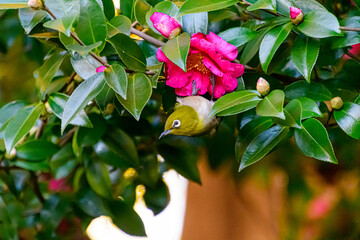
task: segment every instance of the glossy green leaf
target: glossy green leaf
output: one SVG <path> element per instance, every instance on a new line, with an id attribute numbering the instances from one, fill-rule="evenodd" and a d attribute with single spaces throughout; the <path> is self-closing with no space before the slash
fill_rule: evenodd
<path id="1" fill-rule="evenodd" d="M 140 73 L 136 73 L 128 78 L 128 84 L 127 95 L 126 93 L 127 98 L 125 99 L 120 96 L 121 95 L 116 95 L 119 101 L 134 118 L 139 121 L 141 113 L 146 104 L 149 100 L 152 93 L 152 86 L 150 81 L 148 77 L 144 74 Z"/>
<path id="2" fill-rule="evenodd" d="M 246 111 L 255 107 L 261 100 L 256 92 L 248 90 L 242 90 L 244 91 L 240 91 L 227 94 L 217 100 L 212 108 L 209 118 L 210 118 L 215 115 L 220 116 L 226 116 L 233 115 Z"/>
<path id="3" fill-rule="evenodd" d="M 101 52 L 105 45 L 105 40 L 107 36 L 107 31 L 105 17 L 104 13 L 99 3 L 95 0 L 80 0 L 81 6 L 80 14 L 78 23 L 75 29 L 75 31 L 80 39 L 82 40 L 85 45 L 90 45 L 94 44 L 98 42 L 103 42 L 100 46 L 96 48 L 94 52 L 97 54 Z"/>
<path id="4" fill-rule="evenodd" d="M 78 192 L 76 193 L 76 197 L 75 199 L 77 204 L 80 209 L 90 216 L 94 217 L 98 217 L 102 215 L 107 216 L 105 215 L 110 215 L 110 210 L 104 199 L 103 199 L 92 190 L 93 189 L 87 188 L 83 188 Z"/>
<path id="5" fill-rule="evenodd" d="M 65 17 L 63 16 L 75 15 L 79 15 L 80 11 L 80 0 L 45 0 L 45 4 L 56 17 L 57 18 L 59 19 Z"/>
<path id="6" fill-rule="evenodd" d="M 112 103 L 115 96 L 115 93 L 113 89 L 111 88 L 106 84 L 105 84 L 103 89 L 101 91 L 96 97 L 95 100 L 97 104 L 104 113 L 106 109 L 109 103 Z"/>
<path id="7" fill-rule="evenodd" d="M 49 97 L 48 102 L 51 109 L 56 116 L 61 119 L 62 118 L 64 109 L 69 98 L 70 97 L 66 95 L 61 93 L 54 93 Z M 73 120 L 71 120 L 70 124 L 78 126 L 89 127 L 93 127 L 93 126 L 86 114 L 84 110 L 80 110 L 77 114 Z"/>
<path id="8" fill-rule="evenodd" d="M 23 9 L 19 9 L 19 16 L 20 22 L 24 29 L 27 34 L 39 23 L 44 19 L 47 14 L 45 11 L 41 10 L 39 10 L 37 11 L 30 8 L 21 8 Z"/>
<path id="9" fill-rule="evenodd" d="M 119 64 L 114 63 L 110 67 L 110 68 L 105 70 L 104 73 L 105 79 L 107 83 L 108 86 L 110 87 L 118 94 L 123 98 L 126 99 L 127 88 L 128 82 L 126 73 L 123 67 Z"/>
<path id="10" fill-rule="evenodd" d="M 307 37 L 306 38 L 298 37 L 294 43 L 291 50 L 291 59 L 295 66 L 308 82 L 310 82 L 311 73 L 313 68 L 314 67 L 319 54 L 320 44 L 320 42 L 316 39 L 311 38 Z"/>
<path id="11" fill-rule="evenodd" d="M 310 118 L 302 123 L 302 129 L 295 129 L 295 139 L 297 144 L 302 152 L 307 156 L 315 158 L 319 160 L 325 161 L 333 163 L 338 163 L 334 153 L 331 143 L 329 139 L 328 134 L 324 126 L 316 119 Z"/>
<path id="12" fill-rule="evenodd" d="M 103 88 L 105 84 L 103 73 L 98 73 L 92 77 L 83 81 L 75 90 L 69 98 L 65 106 L 62 118 L 61 125 L 62 133 L 66 127 L 85 106 L 94 98 L 100 93 Z"/>
<path id="13" fill-rule="evenodd" d="M 262 67 L 265 73 L 266 73 L 269 65 L 275 53 L 280 46 L 287 37 L 292 29 L 293 25 L 292 23 L 288 23 L 281 26 L 275 28 L 269 31 L 264 37 L 261 43 L 259 51 L 259 56 Z"/>
<path id="14" fill-rule="evenodd" d="M 70 175 L 72 170 L 76 167 L 76 163 L 72 148 L 70 143 L 68 143 L 59 150 L 52 155 L 50 161 L 50 166 L 53 173 L 54 173 L 55 179 L 60 179 L 66 177 Z"/>
<path id="15" fill-rule="evenodd" d="M 115 15 L 115 8 L 113 0 L 102 0 L 102 2 L 104 10 L 105 15 L 108 20 L 111 20 Z"/>
<path id="16" fill-rule="evenodd" d="M 162 212 L 168 204 L 170 199 L 169 192 L 166 184 L 161 180 L 160 180 L 155 187 L 151 188 L 146 188 L 146 191 L 144 195 L 144 200 L 146 204 L 147 207 L 153 211 L 154 215 L 156 215 Z"/>
<path id="17" fill-rule="evenodd" d="M 318 106 L 315 101 L 309 98 L 305 97 L 302 97 L 297 99 L 301 102 L 302 108 L 302 119 L 304 119 L 312 117 L 321 117 L 323 116 Z"/>
<path id="18" fill-rule="evenodd" d="M 139 22 L 139 24 L 143 26 L 147 26 L 146 19 L 146 13 L 151 9 L 151 5 L 144 0 L 136 0 L 134 8 L 135 19 Z"/>
<path id="19" fill-rule="evenodd" d="M 304 19 L 302 23 L 300 23 L 297 27 L 301 32 L 310 37 L 318 38 L 322 38 L 334 36 L 341 36 L 340 26 L 338 21 L 336 17 L 332 14 L 326 11 L 313 11 L 304 15 Z"/>
<path id="20" fill-rule="evenodd" d="M 331 46 L 333 49 L 340 48 L 341 48 L 354 45 L 360 43 L 360 36 L 358 32 L 352 31 L 343 31 L 344 35 L 341 37 L 334 38 L 331 42 Z M 341 26 L 345 26 L 351 28 L 360 28 L 360 17 L 358 16 L 352 16 L 354 17 L 349 17 L 342 20 L 340 23 Z"/>
<path id="21" fill-rule="evenodd" d="M 91 121 L 96 127 L 92 128 L 87 128 L 81 127 L 78 129 L 77 136 L 77 140 L 79 147 L 84 148 L 84 147 L 88 147 L 93 145 L 100 140 L 107 130 L 106 122 L 104 118 L 100 115 L 95 113 L 88 114 Z"/>
<path id="22" fill-rule="evenodd" d="M 76 53 L 70 60 L 71 60 L 72 67 L 73 67 L 75 71 L 81 78 L 86 79 L 90 78 L 91 77 L 97 73 L 96 70 L 101 64 L 91 56 L 87 56 L 84 58 L 80 56 L 80 55 Z M 67 37 L 66 36 L 62 34 L 59 35 Z"/>
<path id="23" fill-rule="evenodd" d="M 276 1 L 272 0 L 257 0 L 256 2 L 248 7 L 247 8 L 248 11 L 253 11 L 261 9 L 274 10 L 276 10 Z"/>
<path id="24" fill-rule="evenodd" d="M 300 101 L 296 99 L 293 99 L 285 106 L 284 111 L 285 119 L 283 120 L 284 119 L 275 118 L 273 119 L 275 123 L 283 126 L 287 126 L 297 128 L 301 128 L 302 110 L 302 106 Z"/>
<path id="25" fill-rule="evenodd" d="M 134 11 L 134 7 L 135 3 L 136 0 L 120 0 L 120 6 L 121 14 L 125 15 L 127 17 L 133 22 L 135 21 Z"/>
<path id="26" fill-rule="evenodd" d="M 45 61 L 41 67 L 37 70 L 38 74 L 36 80 L 36 86 L 39 88 L 40 92 L 41 98 L 44 98 L 45 93 L 48 86 L 51 81 L 55 75 L 62 63 L 65 57 L 66 52 L 65 51 L 59 52 L 55 50 L 53 50 L 50 54 L 50 55 Z"/>
<path id="27" fill-rule="evenodd" d="M 146 21 L 151 30 L 160 35 L 161 35 L 153 26 L 153 24 L 150 18 L 154 12 L 159 12 L 164 13 L 172 17 L 177 18 L 179 14 L 179 8 L 173 2 L 169 1 L 162 1 L 157 4 L 148 11 L 146 15 Z"/>
<path id="28" fill-rule="evenodd" d="M 86 166 L 86 177 L 91 188 L 98 194 L 106 198 L 110 199 L 112 198 L 111 183 L 110 176 L 105 164 L 101 162 L 97 159 L 93 157 L 90 158 L 92 159 L 88 159 L 88 163 Z"/>
<path id="29" fill-rule="evenodd" d="M 107 24 L 107 28 L 108 32 L 107 31 L 108 38 L 110 38 L 119 33 L 124 33 L 122 34 L 130 35 L 131 22 L 130 19 L 125 16 L 121 15 L 119 15 L 110 20 Z"/>
<path id="30" fill-rule="evenodd" d="M 0 110 L 0 132 L 2 132 L 6 129 L 5 128 L 9 122 L 16 114 L 16 113 L 26 105 L 25 102 L 21 101 L 13 101 L 3 106 Z M 3 138 L 2 136 L 1 138 Z"/>
<path id="31" fill-rule="evenodd" d="M 63 33 L 69 37 L 70 37 L 71 28 L 72 28 L 77 18 L 77 15 L 68 15 L 61 18 L 58 18 L 54 20 L 46 22 L 44 25 L 44 27 L 50 28 L 58 31 Z"/>
<path id="32" fill-rule="evenodd" d="M 76 43 L 77 44 L 71 44 L 66 46 L 67 49 L 70 50 L 75 51 L 81 55 L 82 57 L 86 57 L 86 54 L 87 56 L 89 52 L 98 47 L 102 44 L 102 42 L 98 42 L 87 46 L 82 46 Z"/>
<path id="33" fill-rule="evenodd" d="M 145 72 L 146 68 L 146 59 L 140 47 L 128 36 L 122 33 L 119 33 L 108 40 L 113 46 L 116 50 L 119 56 L 128 69 L 136 71 Z"/>
<path id="34" fill-rule="evenodd" d="M 18 157 L 27 160 L 33 161 L 44 160 L 56 153 L 59 150 L 57 145 L 54 144 L 50 142 L 43 140 L 33 140 L 35 141 L 31 141 L 27 142 L 16 148 L 16 153 Z"/>
<path id="35" fill-rule="evenodd" d="M 186 72 L 186 61 L 190 47 L 190 35 L 187 33 L 182 33 L 182 34 L 168 41 L 161 49 L 162 51 L 170 61 L 171 60 L 175 65 L 179 66 L 182 70 Z"/>
<path id="36" fill-rule="evenodd" d="M 182 26 L 184 31 L 191 35 L 195 33 L 200 33 L 207 34 L 208 30 L 208 13 L 206 12 L 201 12 L 203 13 L 199 13 L 189 14 L 182 17 Z"/>
<path id="37" fill-rule="evenodd" d="M 360 105 L 360 95 L 355 99 L 354 103 L 355 101 L 355 103 Z"/>
<path id="38" fill-rule="evenodd" d="M 240 58 L 240 62 L 245 65 L 246 64 L 252 60 L 253 58 L 259 50 L 260 46 L 261 43 L 265 35 L 269 30 L 270 29 L 266 29 L 259 32 L 258 36 L 251 40 L 246 44 L 244 49 L 242 53 Z"/>
<path id="39" fill-rule="evenodd" d="M 277 117 L 281 119 L 285 119 L 285 114 L 284 116 L 283 108 L 285 96 L 284 92 L 281 90 L 275 90 L 270 92 L 270 94 L 260 101 L 256 108 L 256 113 L 261 116 L 268 116 Z"/>
<path id="40" fill-rule="evenodd" d="M 31 171 L 39 171 L 48 172 L 50 168 L 49 165 L 49 164 L 46 160 L 37 162 L 27 161 L 18 160 L 14 162 L 14 165 L 20 168 L 25 169 Z"/>
<path id="41" fill-rule="evenodd" d="M 239 167 L 239 171 L 243 170 L 244 168 L 253 164 L 257 162 L 267 155 L 273 148 L 277 145 L 288 135 L 289 131 L 289 127 L 282 127 L 277 125 L 263 132 L 253 139 L 246 149 L 243 156 Z"/>
<path id="42" fill-rule="evenodd" d="M 327 101 L 331 99 L 332 98 L 332 94 L 326 86 L 320 83 L 313 82 L 309 83 L 305 81 L 297 81 L 287 86 L 284 91 L 285 91 L 286 99 L 294 99 L 302 97 L 306 97 L 311 99 L 315 101 Z"/>
<path id="43" fill-rule="evenodd" d="M 26 107 L 18 111 L 16 114 L 8 124 L 5 131 L 5 144 L 7 152 L 10 152 L 12 149 L 21 138 L 27 134 L 34 125 L 36 121 L 44 111 L 44 104 L 42 103 L 37 104 L 39 105 Z"/>
<path id="44" fill-rule="evenodd" d="M 219 36 L 229 43 L 237 47 L 239 47 L 250 41 L 256 37 L 257 35 L 258 37 L 258 32 L 254 31 L 251 30 L 251 29 L 243 27 L 234 27 L 236 28 L 231 28 L 225 31 L 218 34 Z"/>
<path id="45" fill-rule="evenodd" d="M 217 10 L 231 6 L 239 2 L 236 0 L 187 0 L 181 7 L 179 11 L 180 16 L 187 14 L 203 12 L 207 12 Z"/>
<path id="46" fill-rule="evenodd" d="M 0 0 L 0 9 L 10 9 L 27 8 L 28 6 L 28 1 L 20 0 Z"/>
<path id="47" fill-rule="evenodd" d="M 347 134 L 353 138 L 358 139 L 360 139 L 360 105 L 354 103 L 346 102 L 345 102 L 343 106 L 340 110 L 335 110 L 333 114 L 336 121 L 342 130 Z"/>
<path id="48" fill-rule="evenodd" d="M 240 129 L 235 146 L 235 154 L 237 161 L 240 161 L 242 156 L 244 153 L 246 148 L 256 136 L 257 136 L 271 127 L 274 123 L 271 118 L 267 117 L 261 117 L 259 118 L 253 119 Z"/>

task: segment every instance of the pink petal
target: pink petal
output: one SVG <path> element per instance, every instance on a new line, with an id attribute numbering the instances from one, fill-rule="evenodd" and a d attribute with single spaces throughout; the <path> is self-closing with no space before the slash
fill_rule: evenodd
<path id="1" fill-rule="evenodd" d="M 175 93 L 179 96 L 191 96 L 192 94 L 192 84 L 189 83 L 190 82 L 189 80 L 188 84 L 187 83 L 184 87 L 180 88 L 177 88 L 175 89 Z"/>
<path id="2" fill-rule="evenodd" d="M 197 94 L 199 95 L 203 95 L 207 92 L 208 88 L 208 87 L 211 83 L 208 75 L 202 74 L 202 76 L 200 77 L 202 77 L 201 81 L 197 82 L 196 87 L 198 90 Z"/>
<path id="3" fill-rule="evenodd" d="M 218 63 L 218 64 L 221 68 L 224 73 L 227 73 L 234 77 L 240 77 L 244 72 L 244 66 L 241 64 L 233 63 L 227 60 L 220 60 L 216 62 Z"/>
<path id="4" fill-rule="evenodd" d="M 217 52 L 221 53 L 224 57 L 232 61 L 233 60 L 237 57 L 238 51 L 236 47 L 236 46 L 233 45 L 228 43 L 223 39 L 214 33 L 213 32 L 209 32 L 209 33 L 206 37 L 206 38 L 209 42 L 213 43 L 216 49 L 216 53 Z"/>
<path id="5" fill-rule="evenodd" d="M 174 88 L 181 88 L 185 86 L 188 82 L 191 75 L 189 73 L 185 73 L 183 70 L 178 67 L 173 67 L 172 69 L 167 72 L 167 76 L 166 85 L 167 85 Z"/>
<path id="6" fill-rule="evenodd" d="M 208 68 L 214 75 L 221 77 L 223 76 L 223 72 L 220 71 L 222 70 L 219 70 L 215 64 L 210 59 L 206 57 L 203 58 L 203 63 L 207 69 Z"/>
<path id="7" fill-rule="evenodd" d="M 294 7 L 290 7 L 290 16 L 293 20 L 294 19 L 301 13 L 302 13 L 302 10 L 298 8 Z"/>
<path id="8" fill-rule="evenodd" d="M 166 14 L 159 12 L 154 12 L 150 18 L 150 19 L 153 23 L 154 28 L 160 32 L 164 37 L 169 38 L 171 32 L 177 28 L 181 28 L 181 26 L 177 20 Z"/>
<path id="9" fill-rule="evenodd" d="M 157 58 L 159 62 L 171 62 L 162 51 L 161 48 L 162 47 L 159 47 L 156 54 L 157 54 Z"/>
<path id="10" fill-rule="evenodd" d="M 216 55 L 215 54 L 215 45 L 210 42 L 207 40 L 206 39 L 205 35 L 201 33 L 196 33 L 198 34 L 193 34 L 191 40 L 191 47 L 206 53 L 210 56 Z"/>
<path id="11" fill-rule="evenodd" d="M 229 74 L 224 74 L 224 76 L 222 78 L 217 78 L 217 82 L 215 83 L 217 84 L 219 83 L 226 91 L 227 92 L 231 92 L 235 90 L 238 84 L 237 79 Z M 219 82 L 218 79 L 220 80 Z"/>
<path id="12" fill-rule="evenodd" d="M 104 70 L 107 68 L 105 66 L 101 66 L 97 68 L 96 71 L 97 73 L 104 72 Z"/>

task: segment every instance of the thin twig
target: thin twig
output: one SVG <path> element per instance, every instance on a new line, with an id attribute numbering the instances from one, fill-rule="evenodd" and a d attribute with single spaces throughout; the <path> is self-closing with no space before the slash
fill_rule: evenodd
<path id="1" fill-rule="evenodd" d="M 135 27 L 138 23 L 138 21 L 136 21 L 132 23 L 131 27 Z"/>
<path id="2" fill-rule="evenodd" d="M 340 26 L 340 30 L 347 31 L 360 31 L 360 28 L 354 28 L 348 27 Z"/>
<path id="3" fill-rule="evenodd" d="M 155 44 L 153 45 L 161 46 L 165 45 L 165 43 L 144 33 L 132 27 L 130 30 L 130 32 L 142 38 L 150 43 Z"/>
<path id="4" fill-rule="evenodd" d="M 43 133 L 44 130 L 47 123 L 47 119 L 45 117 L 43 120 L 42 118 L 41 124 L 39 128 L 36 133 L 35 138 L 35 139 L 39 139 Z"/>
<path id="5" fill-rule="evenodd" d="M 348 52 L 345 54 L 352 58 L 359 62 L 360 62 L 360 57 L 350 52 Z"/>
<path id="6" fill-rule="evenodd" d="M 35 194 L 39 200 L 42 204 L 46 201 L 45 200 L 40 190 L 38 180 L 36 175 L 35 172 L 31 171 L 30 172 L 30 177 L 33 185 L 33 189 L 35 193 Z"/>

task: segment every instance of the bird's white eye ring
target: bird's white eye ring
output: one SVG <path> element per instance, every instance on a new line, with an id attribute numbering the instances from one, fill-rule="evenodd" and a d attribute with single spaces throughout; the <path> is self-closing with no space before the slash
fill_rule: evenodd
<path id="1" fill-rule="evenodd" d="M 179 120 L 174 120 L 173 124 L 173 128 L 177 128 L 180 127 L 181 123 Z"/>

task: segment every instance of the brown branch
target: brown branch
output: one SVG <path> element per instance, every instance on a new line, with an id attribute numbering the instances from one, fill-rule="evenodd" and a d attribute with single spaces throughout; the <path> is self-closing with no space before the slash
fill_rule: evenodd
<path id="1" fill-rule="evenodd" d="M 165 45 L 165 43 L 144 33 L 138 30 L 133 27 L 131 27 L 130 32 L 142 38 L 150 43 L 151 43 L 157 46 L 161 46 Z"/>
<path id="2" fill-rule="evenodd" d="M 340 26 L 340 30 L 347 31 L 360 31 L 360 28 L 356 28 L 346 27 Z"/>
<path id="3" fill-rule="evenodd" d="M 39 200 L 42 204 L 46 201 L 45 200 L 40 190 L 38 180 L 36 175 L 35 172 L 31 171 L 30 172 L 30 178 L 32 182 L 33 186 L 33 191 L 34 189 L 35 194 Z"/>

